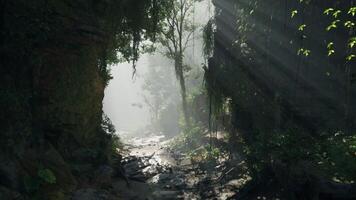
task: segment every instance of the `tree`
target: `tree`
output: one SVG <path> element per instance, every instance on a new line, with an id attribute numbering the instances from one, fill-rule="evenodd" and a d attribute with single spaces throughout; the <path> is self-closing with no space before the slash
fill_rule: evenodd
<path id="1" fill-rule="evenodd" d="M 190 127 L 189 113 L 188 111 L 186 86 L 184 74 L 191 69 L 186 65 L 184 65 L 184 53 L 188 46 L 190 41 L 195 38 L 192 37 L 194 32 L 196 28 L 194 24 L 190 20 L 194 4 L 194 0 L 176 0 L 172 2 L 170 13 L 167 16 L 167 18 L 164 23 L 159 40 L 161 44 L 165 49 L 164 55 L 165 55 L 170 59 L 174 61 L 174 65 L 175 73 L 180 85 L 183 111 L 185 122 L 187 127 Z"/>
<path id="2" fill-rule="evenodd" d="M 177 112 L 180 103 L 177 102 L 177 98 L 179 98 L 179 89 L 174 79 L 174 73 L 173 69 L 167 69 L 167 65 L 171 62 L 166 58 L 159 54 L 155 54 L 149 58 L 149 65 L 148 72 L 144 76 L 144 83 L 142 87 L 145 92 L 143 94 L 144 102 L 149 109 L 151 116 L 151 122 L 153 130 L 156 131 L 162 132 L 167 135 L 174 135 L 178 133 L 179 129 L 179 115 Z"/>

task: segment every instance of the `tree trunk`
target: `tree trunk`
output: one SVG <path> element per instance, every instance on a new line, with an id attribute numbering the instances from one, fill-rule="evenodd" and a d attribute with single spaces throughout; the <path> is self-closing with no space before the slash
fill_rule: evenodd
<path id="1" fill-rule="evenodd" d="M 186 88 L 184 75 L 183 64 L 183 60 L 182 56 L 180 56 L 176 59 L 175 63 L 176 67 L 177 76 L 179 80 L 181 90 L 182 106 L 184 116 L 185 124 L 186 122 L 186 127 L 191 127 L 189 116 L 187 99 Z"/>

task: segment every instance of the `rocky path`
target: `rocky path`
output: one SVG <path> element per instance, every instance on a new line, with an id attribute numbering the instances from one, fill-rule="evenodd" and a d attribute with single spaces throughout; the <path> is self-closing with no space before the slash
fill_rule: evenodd
<path id="1" fill-rule="evenodd" d="M 125 194 L 124 199 L 153 199 L 157 200 L 180 199 L 228 199 L 233 196 L 246 179 L 246 177 L 239 179 L 232 179 L 228 177 L 234 173 L 235 167 L 228 167 L 223 163 L 218 166 L 213 166 L 213 170 L 206 170 L 206 166 L 198 165 L 193 165 L 186 156 L 178 152 L 174 152 L 169 149 L 169 141 L 165 140 L 163 136 L 151 135 L 150 137 L 144 138 L 134 138 L 129 141 L 129 149 L 130 153 L 124 157 L 122 164 L 126 172 L 129 183 L 127 190 L 125 189 L 120 191 Z M 119 190 L 127 185 L 122 183 L 116 187 Z"/>
<path id="2" fill-rule="evenodd" d="M 260 182 L 256 181 L 250 181 L 251 179 L 247 174 L 246 167 L 243 163 L 233 159 L 226 160 L 216 164 L 201 162 L 194 164 L 183 154 L 170 150 L 169 145 L 169 141 L 158 135 L 151 135 L 144 138 L 133 138 L 128 141 L 126 154 L 120 159 L 119 167 L 125 177 L 115 175 L 116 167 L 104 166 L 100 167 L 94 175 L 93 181 L 81 187 L 72 195 L 72 200 L 177 200 L 224 200 L 231 199 L 248 200 L 252 199 L 273 200 L 291 199 L 282 197 L 284 193 L 278 189 L 280 186 L 274 182 L 274 179 L 264 179 Z"/>
<path id="3" fill-rule="evenodd" d="M 73 195 L 72 200 L 114 200 L 118 199 L 127 200 L 175 200 L 212 199 L 216 200 L 235 199 L 233 197 L 241 186 L 245 183 L 248 178 L 240 175 L 242 173 L 237 169 L 238 163 L 233 163 L 223 162 L 218 165 L 198 164 L 194 164 L 183 154 L 170 150 L 169 145 L 169 141 L 158 135 L 151 135 L 144 138 L 133 138 L 127 141 L 127 150 L 122 157 L 120 166 L 125 177 L 121 177 L 113 176 L 112 168 L 108 167 L 103 167 L 99 173 L 99 178 L 94 181 L 95 186 L 90 186 L 77 190 Z"/>

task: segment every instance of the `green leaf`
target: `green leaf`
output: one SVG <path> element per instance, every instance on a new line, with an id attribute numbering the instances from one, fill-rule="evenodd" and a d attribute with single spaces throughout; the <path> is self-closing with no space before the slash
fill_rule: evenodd
<path id="1" fill-rule="evenodd" d="M 297 53 L 297 55 L 303 55 L 307 57 L 308 56 L 311 54 L 311 50 L 306 49 L 302 48 L 300 48 Z"/>
<path id="2" fill-rule="evenodd" d="M 332 22 L 326 29 L 328 31 L 329 31 L 334 28 L 337 28 L 337 23 L 341 21 L 340 20 L 336 20 Z"/>
<path id="3" fill-rule="evenodd" d="M 336 19 L 341 12 L 341 10 L 338 10 L 334 12 L 333 15 L 334 19 L 335 17 Z"/>
<path id="4" fill-rule="evenodd" d="M 310 55 L 311 51 L 309 50 L 304 50 L 303 55 L 308 56 Z"/>
<path id="5" fill-rule="evenodd" d="M 56 177 L 53 172 L 49 169 L 42 169 L 38 171 L 38 175 L 41 179 L 47 183 L 52 184 L 56 183 Z"/>
<path id="6" fill-rule="evenodd" d="M 330 13 L 334 11 L 334 8 L 329 8 L 325 10 L 324 13 L 325 14 L 327 15 L 332 14 Z"/>
<path id="7" fill-rule="evenodd" d="M 354 37 L 350 39 L 348 45 L 351 49 L 352 48 L 356 45 L 356 37 Z"/>
<path id="8" fill-rule="evenodd" d="M 328 49 L 331 49 L 333 47 L 334 43 L 333 42 L 329 42 L 327 46 Z"/>
<path id="9" fill-rule="evenodd" d="M 353 60 L 356 56 L 356 55 L 352 54 L 348 56 L 347 56 L 346 60 L 349 61 Z"/>
<path id="10" fill-rule="evenodd" d="M 304 29 L 305 29 L 307 25 L 305 24 L 303 24 L 299 26 L 298 30 L 300 31 L 304 31 Z"/>
<path id="11" fill-rule="evenodd" d="M 345 27 L 349 28 L 353 28 L 355 25 L 355 23 L 351 21 L 346 21 L 344 24 Z"/>
<path id="12" fill-rule="evenodd" d="M 328 56 L 330 56 L 336 52 L 333 50 L 329 50 L 328 52 Z"/>
<path id="13" fill-rule="evenodd" d="M 304 49 L 302 48 L 300 48 L 297 53 L 297 55 L 301 55 L 304 51 Z"/>
<path id="14" fill-rule="evenodd" d="M 291 13 L 291 18 L 295 17 L 295 15 L 299 12 L 297 10 L 293 10 Z"/>
<path id="15" fill-rule="evenodd" d="M 356 14 L 356 7 L 351 7 L 348 12 L 348 14 L 353 15 L 351 16 L 355 16 Z"/>

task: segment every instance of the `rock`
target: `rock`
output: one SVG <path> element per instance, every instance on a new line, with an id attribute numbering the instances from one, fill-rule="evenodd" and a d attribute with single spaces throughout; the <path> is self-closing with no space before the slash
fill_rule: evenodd
<path id="1" fill-rule="evenodd" d="M 149 166 L 142 170 L 143 173 L 147 176 L 153 176 L 158 174 L 159 173 L 157 167 L 152 165 L 150 166 Z"/>
<path id="2" fill-rule="evenodd" d="M 56 182 L 55 187 L 50 186 L 50 190 L 57 194 L 58 190 L 59 189 L 65 192 L 72 192 L 75 188 L 77 184 L 75 177 L 73 176 L 69 165 L 63 158 L 59 153 L 51 144 L 46 144 L 47 148 L 44 153 L 42 163 L 44 168 L 48 168 L 49 169 L 53 172 L 56 177 Z"/>
<path id="3" fill-rule="evenodd" d="M 153 192 L 153 195 L 154 199 L 177 199 L 179 194 L 179 192 L 177 191 L 157 191 Z"/>
<path id="4" fill-rule="evenodd" d="M 167 189 L 172 189 L 172 186 L 170 185 L 165 185 L 164 188 Z"/>
<path id="5" fill-rule="evenodd" d="M 155 184 L 158 184 L 159 182 L 159 184 L 167 182 L 174 177 L 170 174 L 158 174 L 156 175 L 149 180 L 148 182 Z"/>
<path id="6" fill-rule="evenodd" d="M 186 158 L 186 157 L 182 159 L 180 163 L 180 165 L 186 166 L 187 165 L 192 165 L 191 159 L 190 158 Z"/>
<path id="7" fill-rule="evenodd" d="M 113 183 L 113 189 L 116 193 L 120 194 L 120 198 L 118 199 L 127 200 L 145 200 L 149 199 L 156 200 L 156 198 L 151 198 L 151 196 L 153 188 L 146 183 L 138 182 L 134 181 L 130 181 L 130 186 L 128 187 L 124 180 L 119 180 Z"/>
<path id="8" fill-rule="evenodd" d="M 24 175 L 21 173 L 20 164 L 18 162 L 9 158 L 5 158 L 5 156 L 0 154 L 0 184 L 12 189 L 20 189 L 21 181 L 22 183 L 21 175 Z"/>
<path id="9" fill-rule="evenodd" d="M 179 178 L 177 177 L 173 179 L 169 182 L 173 185 L 178 189 L 181 189 L 186 187 L 187 184 L 186 183 L 184 179 L 183 178 Z"/>
<path id="10" fill-rule="evenodd" d="M 99 185 L 97 186 L 104 187 L 110 187 L 112 182 L 112 178 L 114 174 L 114 169 L 107 165 L 101 165 L 95 172 L 95 183 Z"/>
<path id="11" fill-rule="evenodd" d="M 25 198 L 23 197 L 18 193 L 9 189 L 10 188 L 7 188 L 0 186 L 0 199 L 3 200 L 10 200 L 10 199 L 22 200 Z"/>
<path id="12" fill-rule="evenodd" d="M 74 200 L 109 200 L 110 198 L 110 196 L 108 192 L 103 190 L 98 190 L 90 188 L 85 188 L 87 189 L 82 189 L 75 191 L 71 199 Z"/>

